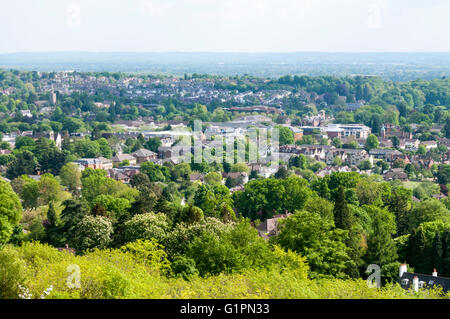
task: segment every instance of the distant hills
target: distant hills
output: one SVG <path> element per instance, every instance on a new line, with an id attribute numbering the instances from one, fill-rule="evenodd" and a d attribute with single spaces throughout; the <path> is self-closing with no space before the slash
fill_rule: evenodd
<path id="1" fill-rule="evenodd" d="M 117 52 L 105 53 L 83 52 L 57 52 L 53 53 L 22 53 L 0 54 L 0 68 L 11 69 L 41 71 L 66 71 L 70 70 L 96 72 L 108 71 L 112 72 L 147 73 L 158 73 L 176 75 L 190 74 L 194 73 L 224 75 L 242 75 L 246 74 L 265 77 L 277 77 L 288 74 L 295 75 L 309 75 L 313 76 L 326 75 L 344 76 L 349 75 L 367 75 L 380 76 L 387 80 L 400 81 L 439 78 L 450 75 L 450 53 L 323 53 L 315 52 L 277 53 L 199 53 L 175 52 L 147 53 Z"/>

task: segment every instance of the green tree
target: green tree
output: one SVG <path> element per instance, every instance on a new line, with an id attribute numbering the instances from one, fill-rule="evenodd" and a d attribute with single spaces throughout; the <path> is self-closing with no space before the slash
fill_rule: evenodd
<path id="1" fill-rule="evenodd" d="M 200 222 L 205 219 L 204 218 L 204 214 L 202 210 L 200 208 L 195 206 L 190 205 L 183 208 L 184 217 L 182 221 L 187 222 L 185 223 L 191 224 Z"/>
<path id="2" fill-rule="evenodd" d="M 446 120 L 443 130 L 444 132 L 444 136 L 447 138 L 450 138 L 450 116 L 448 116 L 447 115 Z"/>
<path id="3" fill-rule="evenodd" d="M 408 247 L 409 253 L 409 260 L 412 265 L 417 272 L 424 273 L 429 273 L 428 264 L 431 259 L 430 253 L 431 253 L 427 246 L 427 242 L 424 230 L 422 226 L 419 226 L 417 231 L 413 231 L 409 239 Z"/>
<path id="4" fill-rule="evenodd" d="M 339 229 L 347 230 L 351 229 L 352 224 L 351 217 L 351 212 L 348 206 L 345 196 L 345 191 L 343 186 L 340 186 L 337 193 L 334 208 L 334 221 L 336 228 L 341 228 Z"/>
<path id="5" fill-rule="evenodd" d="M 70 133 L 77 132 L 83 129 L 84 127 L 84 123 L 81 119 L 77 118 L 70 117 L 66 117 L 63 121 L 63 129 L 68 131 Z"/>
<path id="6" fill-rule="evenodd" d="M 13 232 L 14 226 L 18 224 L 21 217 L 22 207 L 19 198 L 8 183 L 0 179 L 0 245 L 6 243 L 10 238 Z"/>
<path id="7" fill-rule="evenodd" d="M 307 157 L 302 154 L 298 155 L 300 156 L 295 156 L 290 158 L 289 161 L 289 166 L 291 167 L 293 166 L 302 169 L 306 169 L 307 167 Z"/>
<path id="8" fill-rule="evenodd" d="M 144 145 L 145 148 L 152 151 L 156 153 L 158 153 L 158 148 L 162 145 L 161 140 L 157 137 L 153 138 L 149 138 L 149 139 Z"/>
<path id="9" fill-rule="evenodd" d="M 194 205 L 202 209 L 206 216 L 216 217 L 220 217 L 223 210 L 225 206 L 233 207 L 233 200 L 231 197 L 229 190 L 226 186 L 220 184 L 220 185 L 211 186 L 207 185 L 201 185 L 195 193 L 194 198 Z"/>
<path id="10" fill-rule="evenodd" d="M 446 164 L 441 164 L 440 166 L 439 164 L 437 175 L 436 173 L 438 183 L 440 184 L 444 184 L 445 185 L 450 183 L 450 165 Z"/>
<path id="11" fill-rule="evenodd" d="M 440 233 L 441 232 L 437 231 L 433 242 L 432 249 L 432 259 L 431 263 L 434 269 L 437 269 L 442 270 L 443 268 L 443 247 L 441 238 Z"/>
<path id="12" fill-rule="evenodd" d="M 42 175 L 38 183 L 38 189 L 39 193 L 38 202 L 38 206 L 48 205 L 51 202 L 57 202 L 63 200 L 63 191 L 61 186 L 58 181 L 53 175 L 49 174 Z"/>
<path id="13" fill-rule="evenodd" d="M 394 137 L 391 137 L 392 144 L 394 148 L 398 149 L 399 145 L 400 145 L 400 141 L 398 137 L 396 136 L 392 136 Z"/>
<path id="14" fill-rule="evenodd" d="M 30 151 L 34 150 L 36 145 L 35 141 L 31 137 L 27 136 L 20 136 L 16 138 L 15 143 L 15 149 L 18 150 L 25 149 Z"/>
<path id="15" fill-rule="evenodd" d="M 279 144 L 280 146 L 294 143 L 294 134 L 291 129 L 287 128 L 289 127 L 280 126 L 275 127 L 279 129 Z"/>
<path id="16" fill-rule="evenodd" d="M 248 164 L 242 163 L 237 163 L 233 165 L 232 164 L 231 171 L 232 172 L 245 173 L 249 173 L 249 169 L 247 165 Z"/>
<path id="17" fill-rule="evenodd" d="M 425 222 L 440 220 L 446 222 L 450 222 L 450 211 L 446 208 L 444 204 L 438 200 L 434 199 L 430 199 L 418 202 L 411 211 L 409 215 L 409 229 L 411 230 L 417 228 L 421 224 Z"/>
<path id="18" fill-rule="evenodd" d="M 397 257 L 395 244 L 391 236 L 396 233 L 395 220 L 395 216 L 391 213 L 378 207 L 372 206 L 364 206 L 364 208 L 369 214 L 371 218 L 371 229 L 372 229 L 367 238 L 367 249 L 365 259 L 368 264 L 386 265 L 395 261 Z"/>
<path id="19" fill-rule="evenodd" d="M 146 214 L 136 215 L 130 220 L 125 223 L 125 239 L 129 242 L 135 241 L 139 239 L 146 240 L 150 240 L 153 238 L 163 243 L 167 236 L 168 232 L 170 228 L 170 224 L 168 218 L 165 214 L 160 214 L 148 213 Z"/>
<path id="20" fill-rule="evenodd" d="M 69 240 L 71 235 L 71 231 L 76 225 L 80 223 L 83 218 L 89 213 L 89 209 L 85 203 L 81 201 L 77 200 L 69 199 L 62 203 L 64 207 L 60 215 L 62 224 L 59 228 L 58 231 L 61 236 Z"/>
<path id="21" fill-rule="evenodd" d="M 85 215 L 81 220 L 71 231 L 71 237 L 69 242 L 77 251 L 79 253 L 88 249 L 98 248 L 103 249 L 107 247 L 111 242 L 111 236 L 113 232 L 113 228 L 111 223 L 108 219 L 101 216 L 95 216 Z"/>
<path id="22" fill-rule="evenodd" d="M 448 227 L 443 231 L 442 240 L 442 252 L 443 250 L 442 257 L 442 262 L 443 266 L 442 271 L 442 276 L 450 277 L 450 227 Z"/>
<path id="23" fill-rule="evenodd" d="M 332 144 L 332 145 L 336 147 L 337 148 L 342 148 L 342 143 L 340 139 L 336 137 L 334 139 L 333 137 Z"/>
<path id="24" fill-rule="evenodd" d="M 82 198 L 88 202 L 92 202 L 97 196 L 102 194 L 111 195 L 119 194 L 127 191 L 131 189 L 119 181 L 106 177 L 106 171 L 102 170 L 95 170 L 88 168 L 82 172 Z"/>
<path id="25" fill-rule="evenodd" d="M 107 216 L 114 222 L 119 220 L 121 216 L 125 215 L 131 207 L 130 201 L 125 198 L 119 198 L 113 195 L 101 194 L 94 199 L 92 203 L 94 205 L 98 204 L 105 208 L 108 213 Z"/>
<path id="26" fill-rule="evenodd" d="M 214 172 L 209 172 L 204 178 L 205 183 L 209 185 L 216 185 L 221 184 L 222 180 L 222 176 L 220 173 Z"/>
<path id="27" fill-rule="evenodd" d="M 25 150 L 16 154 L 15 158 L 7 165 L 6 175 L 9 179 L 13 179 L 17 177 L 22 175 L 35 174 L 38 167 L 38 163 L 36 159 L 33 154 L 29 151 Z"/>
<path id="28" fill-rule="evenodd" d="M 366 141 L 365 148 L 368 151 L 372 150 L 370 149 L 374 149 L 378 148 L 379 144 L 378 138 L 373 134 L 370 134 L 367 139 Z"/>
<path id="29" fill-rule="evenodd" d="M 403 187 L 392 188 L 391 196 L 389 197 L 388 204 L 389 211 L 393 212 L 396 217 L 397 231 L 397 235 L 400 236 L 408 233 L 409 227 L 408 222 L 409 214 L 412 204 L 412 191 Z"/>
<path id="30" fill-rule="evenodd" d="M 60 175 L 61 183 L 65 186 L 73 193 L 77 192 L 78 190 L 81 186 L 81 171 L 77 165 L 73 163 L 67 163 L 61 168 Z"/>
<path id="31" fill-rule="evenodd" d="M 424 155 L 426 154 L 426 147 L 423 145 L 419 145 L 417 152 L 417 154 Z"/>
<path id="32" fill-rule="evenodd" d="M 306 211 L 319 214 L 322 218 L 332 221 L 334 221 L 334 207 L 333 203 L 324 198 L 313 196 L 315 197 L 310 197 L 305 204 L 304 209 Z"/>
<path id="33" fill-rule="evenodd" d="M 170 173 L 168 169 L 166 167 L 155 164 L 151 162 L 146 162 L 141 165 L 140 170 L 141 173 L 147 174 L 151 182 L 162 182 L 166 181 L 166 178 L 170 178 Z"/>
<path id="34" fill-rule="evenodd" d="M 346 277 L 345 271 L 352 262 L 348 254 L 348 249 L 344 243 L 348 237 L 347 232 L 343 230 L 334 228 L 333 222 L 322 218 L 319 214 L 302 211 L 295 212 L 295 214 L 280 222 L 280 234 L 273 241 L 285 249 L 289 249 L 298 253 L 306 258 L 311 269 L 311 276 L 314 277 L 320 274 L 334 276 L 340 278 Z"/>

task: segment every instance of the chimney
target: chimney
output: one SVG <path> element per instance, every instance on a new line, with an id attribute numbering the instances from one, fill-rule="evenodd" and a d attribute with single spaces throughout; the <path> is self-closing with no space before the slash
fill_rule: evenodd
<path id="1" fill-rule="evenodd" d="M 413 290 L 416 292 L 418 292 L 419 288 L 419 281 L 418 276 L 414 276 L 413 281 Z"/>
<path id="2" fill-rule="evenodd" d="M 400 266 L 399 273 L 399 277 L 401 278 L 406 271 L 407 273 L 407 267 L 406 263 L 404 263 Z"/>
<path id="3" fill-rule="evenodd" d="M 438 275 L 438 274 L 436 270 L 437 269 L 433 269 L 432 277 L 433 275 L 433 277 L 437 277 Z"/>

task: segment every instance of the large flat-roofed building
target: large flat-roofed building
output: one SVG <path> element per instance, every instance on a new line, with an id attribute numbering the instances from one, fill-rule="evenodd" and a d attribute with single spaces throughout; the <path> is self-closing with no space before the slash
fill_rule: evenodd
<path id="1" fill-rule="evenodd" d="M 362 124 L 334 124 L 327 126 L 324 130 L 330 139 L 337 137 L 342 138 L 346 137 L 353 136 L 358 139 L 361 138 L 366 139 L 371 132 L 370 128 Z"/>
<path id="2" fill-rule="evenodd" d="M 300 127 L 304 135 L 319 134 L 327 135 L 329 139 L 338 138 L 343 138 L 352 136 L 358 139 L 367 139 L 368 135 L 371 134 L 371 128 L 366 126 L 362 124 L 331 124 L 327 126 L 318 127 L 310 126 L 304 126 Z"/>

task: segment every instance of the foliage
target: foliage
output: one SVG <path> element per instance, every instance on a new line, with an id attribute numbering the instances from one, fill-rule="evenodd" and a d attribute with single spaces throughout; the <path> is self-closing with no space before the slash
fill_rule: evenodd
<path id="1" fill-rule="evenodd" d="M 32 296 L 38 298 L 51 284 L 54 288 L 47 298 L 56 299 L 97 299 L 136 298 L 140 299 L 161 298 L 203 299 L 232 298 L 282 298 L 286 299 L 309 298 L 326 298 L 341 299 L 352 298 L 361 299 L 446 298 L 435 291 L 422 290 L 418 293 L 412 294 L 396 285 L 387 285 L 381 289 L 368 288 L 365 280 L 349 280 L 329 279 L 311 280 L 297 274 L 295 267 L 283 269 L 251 269 L 236 273 L 205 277 L 190 276 L 190 280 L 186 281 L 181 278 L 165 278 L 154 268 L 148 264 L 142 264 L 132 252 L 120 249 L 95 250 L 82 256 L 76 256 L 39 243 L 27 243 L 20 247 L 10 247 L 22 264 L 20 272 L 24 277 L 23 285 L 29 289 Z M 73 264 L 79 265 L 81 273 L 81 289 L 71 289 L 66 286 L 67 266 Z M 7 287 L 16 286 L 17 281 L 13 280 Z M 17 296 L 6 296 L 6 298 L 17 298 Z"/>
<path id="2" fill-rule="evenodd" d="M 83 217 L 79 223 L 75 226 L 71 228 L 70 232 L 71 234 L 69 243 L 78 251 L 76 252 L 82 252 L 88 249 L 98 248 L 101 249 L 108 247 L 111 241 L 111 237 L 113 230 L 111 222 L 107 219 L 101 216 L 96 216 L 96 217 L 87 215 Z"/>
<path id="3" fill-rule="evenodd" d="M 19 292 L 19 285 L 23 284 L 26 274 L 25 263 L 20 257 L 17 251 L 11 246 L 0 248 L 0 299 L 17 299 Z"/>
<path id="4" fill-rule="evenodd" d="M 146 213 L 147 214 L 137 215 L 125 223 L 125 237 L 127 241 L 131 242 L 135 241 L 139 239 L 146 240 L 150 240 L 155 239 L 160 242 L 164 242 L 167 236 L 168 232 L 170 228 L 170 223 L 166 215 L 162 214 Z"/>
<path id="5" fill-rule="evenodd" d="M 313 276 L 322 275 L 328 275 L 336 277 L 346 277 L 345 270 L 351 261 L 344 243 L 348 235 L 347 231 L 335 229 L 333 222 L 322 218 L 317 214 L 304 211 L 297 211 L 295 214 L 280 222 L 281 232 L 273 241 L 286 249 L 290 249 L 306 257 Z"/>
<path id="6" fill-rule="evenodd" d="M 307 181 L 301 178 L 293 176 L 286 179 L 278 179 L 272 178 L 253 180 L 246 184 L 244 191 L 235 192 L 233 195 L 234 202 L 237 209 L 244 217 L 248 217 L 253 220 L 258 219 L 264 219 L 269 218 L 276 214 L 295 211 L 297 209 L 302 209 L 309 197 L 312 196 L 312 191 L 307 185 Z"/>
<path id="7" fill-rule="evenodd" d="M 421 223 L 425 222 L 441 220 L 442 221 L 450 222 L 450 211 L 445 207 L 443 203 L 435 199 L 430 199 L 423 201 L 416 204 L 409 215 L 409 229 L 411 230 L 417 228 Z"/>
<path id="8" fill-rule="evenodd" d="M 0 246 L 8 241 L 13 232 L 13 227 L 18 224 L 21 217 L 22 207 L 18 197 L 14 192 L 11 187 L 6 181 L 0 180 Z"/>

